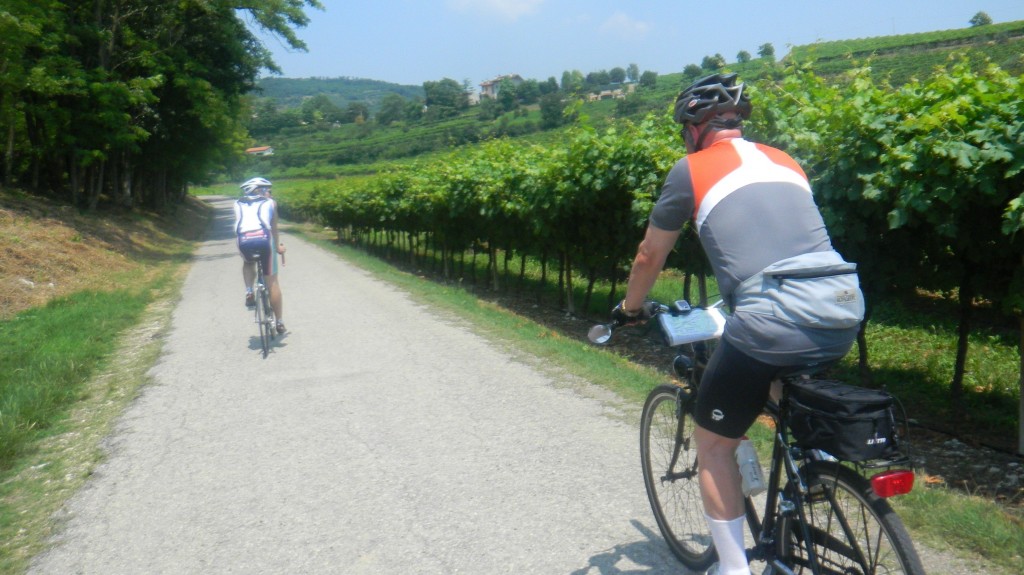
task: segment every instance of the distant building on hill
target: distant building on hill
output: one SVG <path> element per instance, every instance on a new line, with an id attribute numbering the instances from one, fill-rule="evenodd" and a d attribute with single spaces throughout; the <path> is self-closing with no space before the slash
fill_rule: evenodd
<path id="1" fill-rule="evenodd" d="M 274 149 L 270 146 L 260 146 L 246 149 L 245 153 L 249 155 L 262 156 L 269 156 L 274 154 Z"/>
<path id="2" fill-rule="evenodd" d="M 517 86 L 523 82 L 523 78 L 517 74 L 510 74 L 506 75 L 502 75 L 486 81 L 480 84 L 480 99 L 485 97 L 494 99 L 497 98 L 501 82 L 504 80 L 509 80 Z"/>

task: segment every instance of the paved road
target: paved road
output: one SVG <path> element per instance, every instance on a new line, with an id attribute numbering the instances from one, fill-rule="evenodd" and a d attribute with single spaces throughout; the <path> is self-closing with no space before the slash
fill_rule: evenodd
<path id="1" fill-rule="evenodd" d="M 601 400 L 594 390 L 535 368 L 439 312 L 427 308 L 319 248 L 287 235 L 288 257 L 282 276 L 288 332 L 265 361 L 259 358 L 257 333 L 243 304 L 239 261 L 230 234 L 230 202 L 215 198 L 218 217 L 187 278 L 163 355 L 151 373 L 153 381 L 125 413 L 108 444 L 108 458 L 61 514 L 66 521 L 53 549 L 35 560 L 31 573 L 116 575 L 197 573 L 290 574 L 653 574 L 686 573 L 665 548 L 647 506 L 638 460 L 636 419 Z"/>

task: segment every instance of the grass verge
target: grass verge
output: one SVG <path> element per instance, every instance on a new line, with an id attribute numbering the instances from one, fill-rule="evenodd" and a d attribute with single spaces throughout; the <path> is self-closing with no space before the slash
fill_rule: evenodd
<path id="1" fill-rule="evenodd" d="M 1 191 L 0 201 L 0 282 L 3 292 L 0 320 L 0 448 L 0 573 L 24 573 L 32 556 L 43 549 L 56 527 L 55 512 L 84 483 L 104 455 L 99 445 L 143 383 L 161 348 L 160 335 L 167 325 L 196 238 L 205 230 L 210 211 L 193 199 L 164 213 L 115 210 L 83 214 L 69 207 L 17 192 Z"/>

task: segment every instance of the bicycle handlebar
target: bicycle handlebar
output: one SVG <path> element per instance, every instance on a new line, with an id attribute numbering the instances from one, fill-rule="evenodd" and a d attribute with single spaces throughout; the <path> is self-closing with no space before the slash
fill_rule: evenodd
<path id="1" fill-rule="evenodd" d="M 607 343 L 611 338 L 615 330 L 622 326 L 622 322 L 614 320 L 606 324 L 597 324 L 591 327 L 587 336 L 589 341 L 595 344 L 602 345 Z M 667 313 L 674 315 L 684 314 L 689 312 L 692 308 L 687 300 L 682 299 L 674 301 L 672 307 L 655 301 L 651 303 L 656 304 L 650 317 L 642 322 L 645 323 L 660 314 Z M 709 308 L 718 307 L 723 302 L 720 301 L 708 307 Z"/>

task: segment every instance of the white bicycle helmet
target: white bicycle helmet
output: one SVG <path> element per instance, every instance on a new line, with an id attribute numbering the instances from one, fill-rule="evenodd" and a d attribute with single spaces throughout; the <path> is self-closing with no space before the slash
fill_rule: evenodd
<path id="1" fill-rule="evenodd" d="M 245 195 L 255 195 L 259 193 L 269 191 L 272 185 L 270 181 L 261 177 L 254 177 L 241 184 L 240 187 Z"/>

